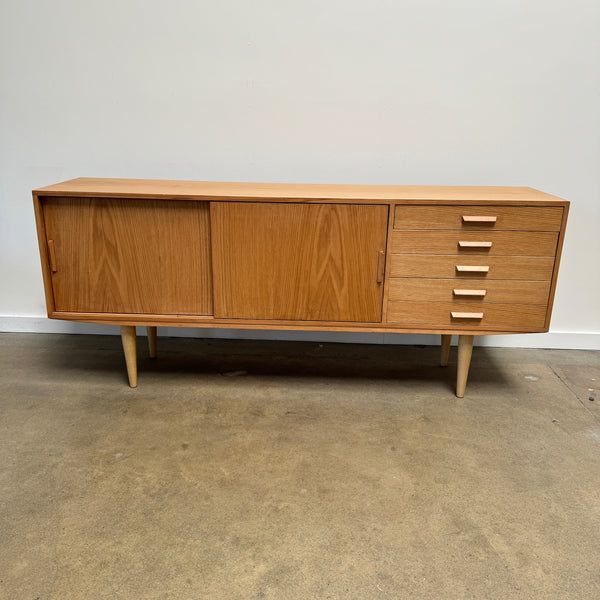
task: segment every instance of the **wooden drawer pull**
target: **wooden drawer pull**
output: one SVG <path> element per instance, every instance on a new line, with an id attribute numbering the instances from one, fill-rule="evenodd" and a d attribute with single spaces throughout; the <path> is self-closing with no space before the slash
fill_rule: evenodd
<path id="1" fill-rule="evenodd" d="M 48 240 L 48 254 L 51 272 L 53 273 L 57 272 L 56 259 L 55 253 L 54 242 L 53 240 Z"/>
<path id="2" fill-rule="evenodd" d="M 489 272 L 490 266 L 476 266 L 460 265 L 456 265 L 456 269 L 458 272 L 479 273 L 485 273 Z"/>
<path id="3" fill-rule="evenodd" d="M 463 214 L 462 218 L 463 222 L 468 223 L 494 223 L 498 220 L 496 216 L 464 216 Z"/>
<path id="4" fill-rule="evenodd" d="M 484 315 L 484 313 L 455 312 L 451 311 L 451 317 L 455 319 L 482 319 Z"/>
<path id="5" fill-rule="evenodd" d="M 492 248 L 492 242 L 482 241 L 459 241 L 458 243 L 459 247 L 464 248 Z"/>
<path id="6" fill-rule="evenodd" d="M 474 289 L 454 289 L 453 294 L 457 296 L 480 296 L 482 297 L 486 295 L 486 290 Z"/>
<path id="7" fill-rule="evenodd" d="M 377 275 L 377 280 L 376 278 L 377 283 L 382 283 L 384 278 L 385 266 L 385 254 L 383 250 L 378 251 Z"/>

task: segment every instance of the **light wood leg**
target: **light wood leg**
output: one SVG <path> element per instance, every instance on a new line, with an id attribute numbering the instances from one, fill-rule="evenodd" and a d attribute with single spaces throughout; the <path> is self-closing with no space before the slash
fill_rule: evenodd
<path id="1" fill-rule="evenodd" d="M 451 335 L 441 335 L 441 366 L 443 367 L 447 366 L 448 362 L 449 355 L 452 337 Z"/>
<path id="2" fill-rule="evenodd" d="M 473 335 L 459 335 L 458 348 L 458 363 L 457 380 L 456 395 L 459 399 L 464 397 L 470 363 L 471 359 L 474 337 Z"/>
<path id="3" fill-rule="evenodd" d="M 149 354 L 150 358 L 157 358 L 157 327 L 147 327 L 147 333 L 149 349 Z"/>
<path id="4" fill-rule="evenodd" d="M 135 326 L 121 326 L 121 335 L 130 387 L 134 388 L 137 387 L 137 373 L 136 338 L 136 330 Z"/>

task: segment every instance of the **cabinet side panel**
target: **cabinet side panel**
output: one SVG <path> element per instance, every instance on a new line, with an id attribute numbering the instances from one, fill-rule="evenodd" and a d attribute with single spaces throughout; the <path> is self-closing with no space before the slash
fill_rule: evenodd
<path id="1" fill-rule="evenodd" d="M 210 263 L 210 227 L 208 203 L 185 201 L 175 203 L 157 200 L 148 200 L 52 197 L 44 200 L 44 214 L 48 240 L 52 240 L 55 252 L 55 272 L 51 274 L 56 311 L 83 312 L 182 314 L 212 315 L 212 281 Z"/>
<path id="2" fill-rule="evenodd" d="M 545 323 L 545 327 L 549 329 L 553 306 L 555 293 L 562 250 L 566 229 L 568 215 L 570 204 L 566 203 L 563 208 L 561 228 L 557 245 L 552 276 L 552 280 Z"/>
<path id="3" fill-rule="evenodd" d="M 243 319 L 286 319 L 290 320 L 376 322 L 381 320 L 383 282 L 378 282 L 378 260 L 386 245 L 388 206 L 357 205 L 214 202 L 211 206 L 215 292 L 215 316 L 220 318 Z"/>
<path id="4" fill-rule="evenodd" d="M 44 287 L 48 317 L 54 312 L 55 308 L 50 267 L 49 262 L 48 250 L 45 223 L 41 199 L 34 191 L 33 198 L 34 210 L 39 248 Z"/>

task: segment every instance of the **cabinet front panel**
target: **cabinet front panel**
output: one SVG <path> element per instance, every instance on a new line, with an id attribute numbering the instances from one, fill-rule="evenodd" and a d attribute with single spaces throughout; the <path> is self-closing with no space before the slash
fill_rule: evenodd
<path id="1" fill-rule="evenodd" d="M 210 226 L 208 202 L 48 197 L 42 201 L 48 243 L 52 249 L 52 285 L 56 311 L 96 313 L 127 313 L 211 315 L 212 310 L 210 251 Z"/>
<path id="2" fill-rule="evenodd" d="M 211 207 L 211 229 L 213 244 L 213 261 L 215 318 L 286 320 L 378 322 L 382 319 L 383 262 L 386 245 L 388 206 L 374 205 L 212 202 Z"/>
<path id="3" fill-rule="evenodd" d="M 550 286 L 550 281 L 523 281 L 495 280 L 483 281 L 471 279 L 428 279 L 392 278 L 389 283 L 390 287 L 389 296 L 389 301 L 427 301 L 460 303 L 469 302 L 476 304 L 504 303 L 527 304 L 547 304 Z"/>
<path id="4" fill-rule="evenodd" d="M 548 256 L 554 256 L 556 251 L 558 237 L 558 233 L 550 232 L 527 232 L 487 231 L 483 232 L 395 230 L 392 235 L 392 253 L 425 254 L 456 254 L 461 256 L 480 255 Z"/>
<path id="5" fill-rule="evenodd" d="M 397 205 L 395 211 L 394 229 L 410 229 L 457 230 L 472 231 L 476 230 L 489 231 L 495 230 L 524 231 L 560 231 L 563 211 L 562 207 L 539 207 L 521 206 L 517 207 L 497 206 L 419 206 Z"/>
<path id="6" fill-rule="evenodd" d="M 497 256 L 482 257 L 403 254 L 392 254 L 390 258 L 390 277 L 457 278 L 461 279 L 468 278 L 484 280 L 489 279 L 541 280 L 551 280 L 555 257 Z"/>

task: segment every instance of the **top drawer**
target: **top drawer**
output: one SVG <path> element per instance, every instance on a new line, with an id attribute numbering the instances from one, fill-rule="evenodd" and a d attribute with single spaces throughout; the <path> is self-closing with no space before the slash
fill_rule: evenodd
<path id="1" fill-rule="evenodd" d="M 545 231 L 560 231 L 563 211 L 562 207 L 501 206 L 452 206 L 396 205 L 395 210 L 394 229 L 466 230 Z"/>

